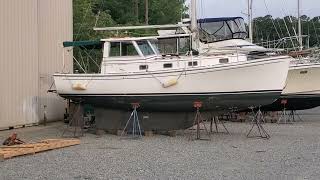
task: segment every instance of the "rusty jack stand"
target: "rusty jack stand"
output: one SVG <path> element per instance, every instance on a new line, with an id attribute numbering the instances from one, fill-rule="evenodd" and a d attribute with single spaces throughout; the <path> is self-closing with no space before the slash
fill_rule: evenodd
<path id="1" fill-rule="evenodd" d="M 200 108 L 202 107 L 202 102 L 198 101 L 197 101 L 195 102 L 194 103 L 194 108 L 196 108 L 196 114 L 194 119 L 193 128 L 196 124 L 196 140 L 210 140 L 211 138 L 210 139 L 210 134 L 205 124 L 205 122 L 204 122 L 200 112 Z M 206 133 L 208 137 L 208 139 L 201 139 L 201 133 L 200 124 L 202 124 Z"/>
<path id="2" fill-rule="evenodd" d="M 277 122 L 279 124 L 284 124 L 293 123 L 293 119 L 292 121 L 290 117 L 291 115 L 287 113 L 286 104 L 287 106 L 287 99 L 283 99 L 282 101 L 281 99 L 281 104 L 283 105 L 283 109 Z"/>
<path id="3" fill-rule="evenodd" d="M 122 138 L 124 134 L 128 134 L 126 133 L 125 133 L 131 120 L 132 120 L 132 125 L 131 123 L 132 129 L 131 134 L 131 138 L 135 139 L 140 138 L 142 138 L 142 134 L 140 124 L 138 115 L 137 110 L 137 108 L 141 107 L 139 103 L 131 103 L 133 110 L 121 134 L 121 136 Z"/>

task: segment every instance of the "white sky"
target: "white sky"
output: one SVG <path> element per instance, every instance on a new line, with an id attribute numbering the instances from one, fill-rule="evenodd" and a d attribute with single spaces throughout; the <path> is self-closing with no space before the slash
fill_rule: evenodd
<path id="1" fill-rule="evenodd" d="M 198 12 L 198 18 L 209 17 L 215 17 L 236 16 L 240 16 L 244 17 L 246 15 L 242 14 L 247 12 L 247 0 L 197 0 Z M 297 15 L 297 0 L 253 0 L 254 17 L 260 16 L 264 16 L 270 14 L 275 17 L 282 17 L 286 15 Z M 320 0 L 301 0 L 301 14 L 303 15 L 305 14 L 311 17 L 320 16 Z M 269 14 L 266 8 L 265 3 L 266 2 L 268 9 L 270 13 Z M 190 0 L 187 0 L 187 3 L 190 4 Z"/>

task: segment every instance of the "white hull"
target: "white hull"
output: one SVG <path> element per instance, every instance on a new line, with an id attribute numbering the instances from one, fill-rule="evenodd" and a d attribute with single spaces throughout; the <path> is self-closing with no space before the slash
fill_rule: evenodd
<path id="1" fill-rule="evenodd" d="M 299 64 L 297 65 L 291 65 L 289 69 L 288 77 L 287 79 L 286 86 L 284 89 L 282 94 L 287 96 L 288 95 L 297 95 L 316 96 L 320 96 L 320 79 L 319 81 L 320 73 L 320 64 Z"/>
<path id="2" fill-rule="evenodd" d="M 284 107 L 283 102 L 286 102 L 285 106 L 287 110 L 300 110 L 311 109 L 320 106 L 320 82 L 318 78 L 320 75 L 320 64 L 312 63 L 308 64 L 294 64 L 290 66 L 288 75 L 286 85 L 279 99 L 273 103 L 269 105 L 263 107 L 262 109 L 266 111 L 282 111 Z"/>
<path id="3" fill-rule="evenodd" d="M 176 102 L 167 102 L 169 109 L 169 104 L 179 104 L 179 96 L 191 96 L 211 103 L 207 105 L 207 109 L 213 110 L 221 106 L 225 108 L 235 107 L 240 108 L 262 105 L 272 103 L 280 94 L 285 84 L 290 58 L 286 56 L 281 57 L 248 61 L 217 65 L 209 67 L 201 67 L 190 69 L 184 71 L 180 70 L 162 71 L 156 73 L 148 72 L 120 74 L 55 74 L 54 79 L 58 94 L 64 97 L 71 98 L 80 97 L 85 99 L 87 97 L 96 97 L 96 102 L 99 97 L 110 97 L 114 100 L 112 104 L 105 103 L 109 106 L 117 107 L 117 98 L 124 102 L 126 98 L 141 102 L 147 97 L 177 97 Z M 258 94 L 259 100 L 255 99 L 245 99 L 240 101 L 235 97 L 224 99 L 220 95 L 243 95 L 251 93 Z M 165 89 L 161 83 L 170 81 L 172 79 L 178 79 L 176 84 Z M 75 90 L 71 87 L 75 84 L 83 84 L 86 86 L 85 90 Z M 189 100 L 188 105 L 192 110 L 192 99 L 184 98 L 184 103 Z M 270 96 L 263 98 L 263 93 L 277 92 Z M 156 105 L 151 109 L 158 110 Z M 152 104 L 157 104 L 154 98 Z M 202 95 L 207 98 L 202 99 Z M 166 107 L 164 104 L 161 108 Z"/>

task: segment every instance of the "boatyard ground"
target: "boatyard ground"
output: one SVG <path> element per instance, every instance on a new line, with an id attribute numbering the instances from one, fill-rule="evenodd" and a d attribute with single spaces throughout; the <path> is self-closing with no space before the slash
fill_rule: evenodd
<path id="1" fill-rule="evenodd" d="M 140 140 L 132 140 L 122 139 L 118 136 L 105 134 L 100 136 L 86 133 L 81 139 L 81 145 L 50 151 L 42 153 L 14 158 L 0 162 L 0 179 L 10 180 L 27 179 L 74 179 L 78 180 L 85 179 L 286 179 L 290 180 L 311 179 L 320 180 L 320 120 L 307 120 L 304 117 L 304 121 L 291 124 L 266 124 L 265 127 L 272 137 L 268 140 L 249 138 L 245 136 L 250 127 L 250 123 L 233 123 L 229 122 L 226 124 L 231 134 L 212 134 L 212 141 L 189 141 L 187 136 L 178 135 L 174 137 L 155 135 L 151 137 L 144 137 Z M 33 142 L 43 139 L 62 137 L 63 123 L 53 123 L 46 126 L 39 126 L 14 130 L 24 141 Z M 1 140 L 10 135 L 14 131 L 0 131 Z"/>

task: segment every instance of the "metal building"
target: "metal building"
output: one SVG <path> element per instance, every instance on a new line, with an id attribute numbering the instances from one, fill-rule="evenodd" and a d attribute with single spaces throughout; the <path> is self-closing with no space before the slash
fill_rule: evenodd
<path id="1" fill-rule="evenodd" d="M 43 119 L 44 106 L 47 106 L 46 110 L 48 120 L 57 120 L 63 118 L 65 104 L 64 100 L 53 94 L 47 93 L 47 91 L 53 83 L 52 74 L 55 72 L 68 71 L 72 71 L 72 55 L 68 54 L 63 55 L 62 42 L 72 40 L 73 30 L 72 19 L 72 0 L 1 0 L 0 3 L 0 97 L 0 129 L 16 126 L 37 123 Z"/>

